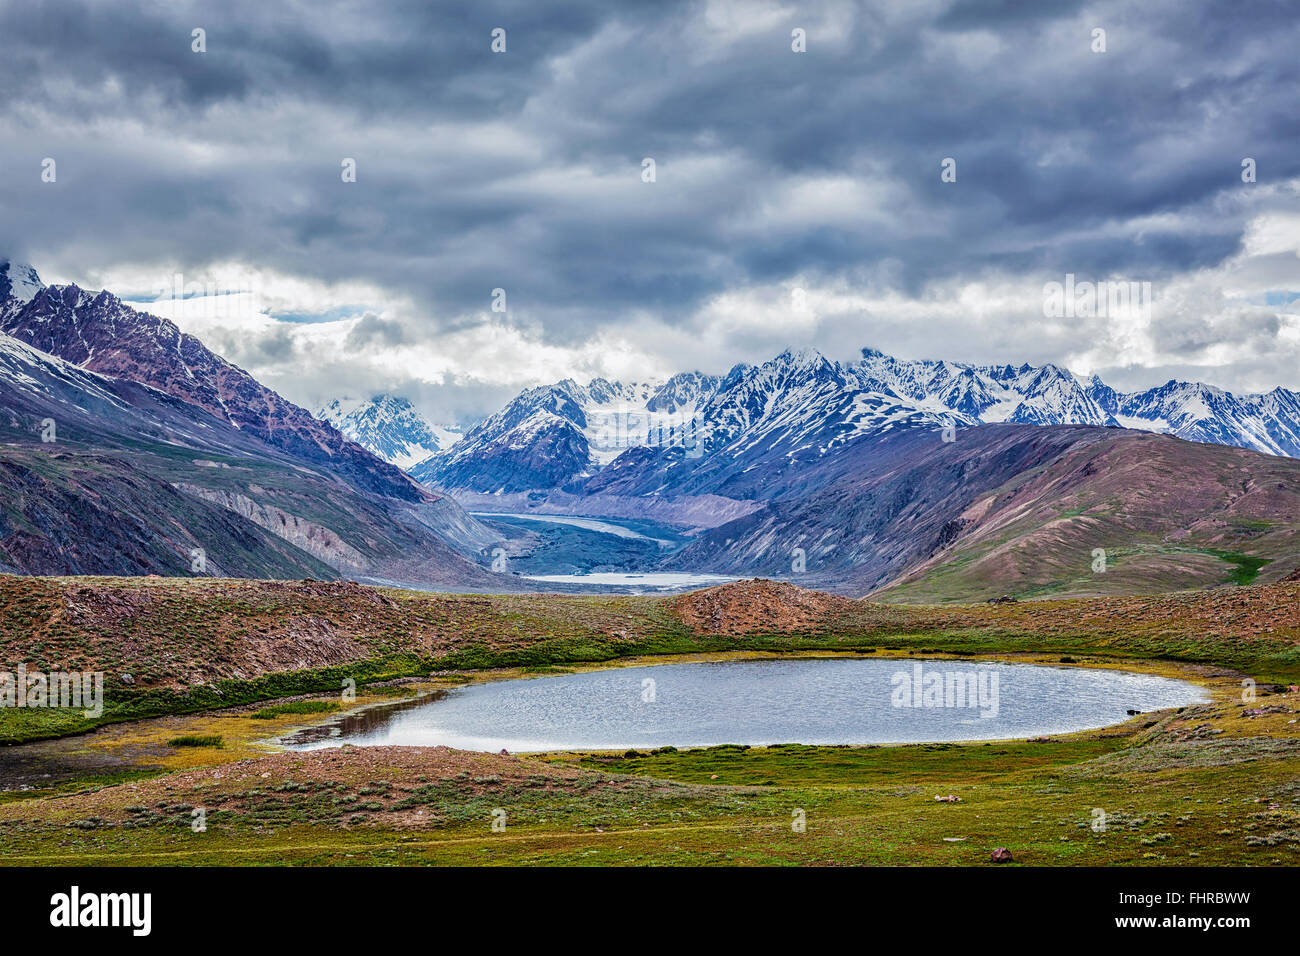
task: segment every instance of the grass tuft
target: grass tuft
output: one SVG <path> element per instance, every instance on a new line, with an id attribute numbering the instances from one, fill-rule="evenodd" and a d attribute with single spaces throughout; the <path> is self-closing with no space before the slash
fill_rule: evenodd
<path id="1" fill-rule="evenodd" d="M 263 708 L 254 712 L 250 715 L 252 719 L 267 720 L 290 714 L 316 714 L 333 712 L 339 709 L 339 705 L 335 702 L 314 700 L 292 701 Z"/>

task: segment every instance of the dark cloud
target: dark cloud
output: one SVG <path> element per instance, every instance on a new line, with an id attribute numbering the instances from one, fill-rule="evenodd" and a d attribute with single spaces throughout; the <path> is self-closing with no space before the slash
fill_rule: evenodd
<path id="1" fill-rule="evenodd" d="M 347 347 L 355 349 L 364 349 L 373 345 L 396 346 L 407 344 L 412 341 L 409 330 L 400 322 L 383 318 L 372 313 L 366 313 L 355 324 L 349 332 L 346 341 Z"/>
<path id="2" fill-rule="evenodd" d="M 235 364 L 247 368 L 257 368 L 267 365 L 281 365 L 295 356 L 295 343 L 290 329 L 286 327 L 277 327 L 250 335 L 243 332 L 235 334 L 214 334 L 205 336 L 206 343 Z"/>
<path id="3" fill-rule="evenodd" d="M 492 288 L 508 289 L 512 318 L 565 347 L 646 315 L 688 329 L 703 304 L 721 294 L 810 276 L 831 284 L 870 274 L 909 296 L 998 273 L 1023 276 L 1030 287 L 1068 272 L 1163 282 L 1239 253 L 1247 223 L 1280 199 L 1267 188 L 1300 177 L 1300 116 L 1294 110 L 1300 25 L 1292 3 L 1116 2 L 813 3 L 770 15 L 760 3 L 479 2 L 150 3 L 0 4 L 0 243 L 64 274 L 139 263 L 199 270 L 209 262 L 237 260 L 320 281 L 364 280 L 409 299 L 419 319 L 363 319 L 352 344 L 398 344 L 460 326 L 487 308 Z M 1162 331 L 1168 341 L 1213 342 L 1223 323 Z M 1241 157 L 1256 158 L 1261 183 L 1248 187 L 1239 180 Z M 58 184 L 40 183 L 39 164 L 46 155 L 59 160 Z M 489 52 L 492 28 L 506 28 L 508 53 Z M 808 53 L 790 52 L 792 28 L 807 29 Z M 190 52 L 192 28 L 207 30 L 207 54 Z M 958 182 L 940 182 L 940 161 L 957 159 Z M 342 158 L 357 160 L 357 183 L 340 182 Z M 641 159 L 656 159 L 657 182 L 641 183 Z M 1107 30 L 1107 53 L 1089 50 L 1094 27 Z"/>
<path id="4" fill-rule="evenodd" d="M 418 0 L 264 3 L 253 0 L 177 3 L 60 0 L 37 4 L 6 4 L 0 15 L 8 65 L 1 90 L 13 98 L 46 96 L 52 79 L 70 80 L 87 93 L 110 81 L 120 82 L 124 96 L 112 113 L 127 114 L 156 97 L 177 116 L 262 97 L 291 97 L 348 104 L 362 109 L 431 115 L 463 108 L 518 109 L 530 94 L 530 81 L 549 57 L 588 36 L 600 21 L 599 4 L 503 2 L 484 4 L 432 4 Z M 509 56 L 485 57 L 492 29 L 506 28 Z M 191 47 L 194 29 L 205 30 L 206 53 L 197 56 Z"/>

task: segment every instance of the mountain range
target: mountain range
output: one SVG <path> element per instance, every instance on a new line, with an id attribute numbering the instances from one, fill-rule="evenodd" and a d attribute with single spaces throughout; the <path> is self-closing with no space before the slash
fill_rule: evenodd
<path id="1" fill-rule="evenodd" d="M 1300 457 L 1300 394 L 1279 387 L 1265 394 L 1236 395 L 1210 385 L 1174 381 L 1130 394 L 1111 388 L 1095 375 L 1086 381 L 1057 366 L 978 366 L 946 361 L 900 360 L 866 348 L 857 362 L 839 363 L 807 349 L 786 352 L 761 365 L 738 365 L 723 377 L 684 372 L 662 383 L 627 384 L 596 378 L 586 388 L 571 380 L 525 390 L 498 412 L 468 430 L 462 443 L 408 467 L 419 480 L 455 491 L 504 494 L 554 488 L 597 490 L 617 486 L 635 494 L 696 492 L 707 484 L 713 491 L 753 495 L 755 481 L 719 479 L 727 461 L 743 459 L 749 472 L 757 451 L 773 465 L 781 458 L 792 464 L 826 454 L 857 438 L 912 425 L 970 427 L 980 424 L 1091 425 L 1166 433 L 1192 441 L 1239 446 L 1274 455 Z M 658 487 L 629 487 L 626 474 L 639 458 L 618 459 L 627 452 L 680 444 L 686 461 L 709 458 L 694 467 L 678 466 Z M 380 437 L 362 436 L 368 447 L 377 452 L 384 446 Z"/>
<path id="2" fill-rule="evenodd" d="M 591 545 L 602 535 L 625 542 L 617 560 L 643 554 L 650 570 L 781 577 L 852 594 L 871 592 L 899 601 L 949 601 L 1007 595 L 1126 593 L 1278 579 L 1300 567 L 1300 469 L 1295 392 L 1238 396 L 1202 385 L 1177 383 L 1126 395 L 1053 366 L 985 366 L 901 361 L 867 349 L 854 363 L 833 362 L 813 350 L 788 351 L 761 365 L 738 365 L 722 377 L 688 372 L 654 383 L 565 382 L 529 390 L 464 432 L 430 425 L 400 396 L 331 403 L 313 417 L 163 318 L 131 309 L 110 292 L 43 284 L 33 268 L 0 260 L 0 572 L 32 574 L 122 574 L 345 578 L 456 590 L 519 591 L 530 585 L 513 573 L 493 573 L 494 556 L 562 554 L 596 571 L 614 550 Z M 623 521 L 538 521 L 546 515 L 593 516 Z"/>
<path id="3" fill-rule="evenodd" d="M 948 600 L 982 593 L 1121 593 L 1282 576 L 1300 563 L 1295 537 L 1300 518 L 1300 396 L 1285 389 L 1241 397 L 1205 384 L 1176 382 L 1128 394 L 1054 366 L 978 366 L 942 361 L 903 361 L 866 348 L 857 362 L 839 363 L 807 349 L 785 352 L 762 365 L 738 365 L 723 377 L 686 373 L 662 383 L 572 382 L 529 389 L 467 432 L 460 444 L 411 468 L 412 474 L 477 510 L 653 518 L 693 529 L 691 544 L 661 559 L 660 570 L 789 576 L 796 565 L 804 583 L 857 593 L 878 590 L 894 599 Z M 1090 554 L 1097 547 L 1109 554 L 1113 573 L 1093 573 Z"/>
<path id="4" fill-rule="evenodd" d="M 499 411 L 471 428 L 456 448 L 431 456 L 409 470 L 415 478 L 438 485 L 488 493 L 513 492 L 562 486 L 577 478 L 590 476 L 631 448 L 691 441 L 700 406 L 717 390 L 720 379 L 698 373 L 685 373 L 656 384 L 611 382 L 597 377 L 584 388 L 569 378 L 555 385 L 527 389 Z"/>
<path id="5" fill-rule="evenodd" d="M 185 574 L 282 577 L 301 576 L 391 579 L 419 585 L 511 587 L 473 560 L 501 537 L 474 520 L 448 495 L 432 491 L 261 384 L 164 319 L 131 309 L 110 293 L 42 284 L 33 268 L 0 261 L 0 570 L 50 574 Z"/>

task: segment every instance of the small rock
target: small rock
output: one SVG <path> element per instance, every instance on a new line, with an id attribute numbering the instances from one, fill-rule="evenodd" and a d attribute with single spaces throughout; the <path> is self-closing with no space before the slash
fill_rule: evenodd
<path id="1" fill-rule="evenodd" d="M 120 674 L 120 683 L 128 685 L 134 684 L 135 681 L 133 675 L 128 673 Z"/>
<path id="2" fill-rule="evenodd" d="M 1279 705 L 1269 705 L 1264 707 L 1244 709 L 1241 716 L 1251 718 L 1263 716 L 1271 714 L 1290 712 L 1289 708 Z"/>
<path id="3" fill-rule="evenodd" d="M 991 852 L 991 861 L 995 863 L 1002 863 L 1013 862 L 1013 857 L 1009 849 L 1002 847 L 998 847 Z"/>
<path id="4" fill-rule="evenodd" d="M 936 795 L 934 800 L 941 802 L 962 802 L 962 799 L 958 796 L 950 794 L 948 795 Z"/>

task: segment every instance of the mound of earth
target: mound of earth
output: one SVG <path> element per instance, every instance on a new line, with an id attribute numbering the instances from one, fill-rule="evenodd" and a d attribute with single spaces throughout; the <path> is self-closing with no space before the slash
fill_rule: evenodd
<path id="1" fill-rule="evenodd" d="M 823 629 L 834 617 L 855 606 L 853 600 L 781 582 L 758 578 L 747 581 L 735 582 L 688 593 L 676 599 L 676 612 L 699 633 L 729 635 L 787 632 L 815 632 Z"/>

